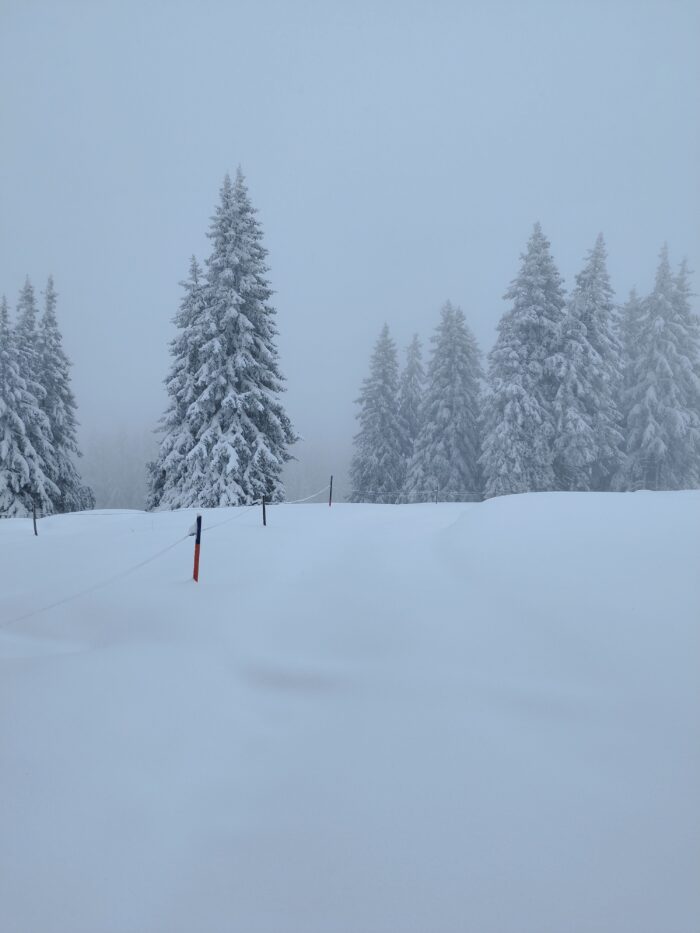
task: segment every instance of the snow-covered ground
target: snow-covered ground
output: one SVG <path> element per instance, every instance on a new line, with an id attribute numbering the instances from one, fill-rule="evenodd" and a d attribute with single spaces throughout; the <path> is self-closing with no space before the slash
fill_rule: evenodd
<path id="1" fill-rule="evenodd" d="M 94 513 L 45 519 L 35 539 L 27 521 L 0 521 L 0 930 L 4 933 L 591 933 L 697 933 L 700 925 L 700 493 L 530 494 L 468 505 L 370 506 L 276 505 L 262 528 L 258 509 L 205 513 L 205 525 L 235 519 L 203 533 L 201 583 L 191 582 L 192 537 L 127 576 L 40 614 L 12 621 L 145 560 L 187 533 L 194 513 Z"/>

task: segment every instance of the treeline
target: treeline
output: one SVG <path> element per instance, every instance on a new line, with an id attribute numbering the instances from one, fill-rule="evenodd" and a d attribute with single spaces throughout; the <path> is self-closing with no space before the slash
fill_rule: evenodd
<path id="1" fill-rule="evenodd" d="M 80 454 L 77 442 L 76 402 L 70 386 L 70 362 L 64 351 L 56 314 L 57 295 L 50 276 L 46 288 L 43 314 L 39 314 L 33 287 L 28 277 L 19 295 L 15 321 L 11 321 L 7 300 L 4 296 L 0 302 L 0 517 L 27 516 L 35 508 L 40 515 L 94 508 L 94 494 L 82 482 L 74 461 Z"/>
<path id="2" fill-rule="evenodd" d="M 498 325 L 498 335 L 484 374 L 480 350 L 460 308 L 445 304 L 432 343 L 432 354 L 425 372 L 417 335 L 409 346 L 404 370 L 399 374 L 396 347 L 385 324 L 379 337 L 358 399 L 360 428 L 351 467 L 351 502 L 465 501 L 521 492 L 555 490 L 691 489 L 700 485 L 700 319 L 693 313 L 687 263 L 672 272 L 666 247 L 662 249 L 652 292 L 644 298 L 632 292 L 622 308 L 615 305 L 603 235 L 597 238 L 568 298 L 541 226 L 536 224 L 521 260 L 520 272 L 504 296 L 511 303 Z"/>

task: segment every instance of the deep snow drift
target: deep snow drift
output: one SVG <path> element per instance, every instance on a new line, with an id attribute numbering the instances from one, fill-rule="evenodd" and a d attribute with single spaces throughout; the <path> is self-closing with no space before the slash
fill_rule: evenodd
<path id="1" fill-rule="evenodd" d="M 291 505 L 271 507 L 263 529 L 258 509 L 205 513 L 200 585 L 191 582 L 191 537 L 128 576 L 21 622 L 11 620 L 144 561 L 188 532 L 194 513 L 93 513 L 44 519 L 37 539 L 26 521 L 0 521 L 0 929 L 5 933 L 433 933 L 696 933 L 700 925 L 700 492 L 623 494 L 542 494 L 495 499 L 483 504 L 432 506 Z"/>

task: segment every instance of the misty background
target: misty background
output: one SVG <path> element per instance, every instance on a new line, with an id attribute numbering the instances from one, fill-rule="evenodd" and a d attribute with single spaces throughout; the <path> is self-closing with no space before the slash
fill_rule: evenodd
<path id="1" fill-rule="evenodd" d="M 284 402 L 303 441 L 295 447 L 287 485 L 290 497 L 311 492 L 334 472 L 341 495 L 352 444 L 356 398 L 376 336 L 385 320 L 402 350 L 416 330 L 427 344 L 446 298 L 461 306 L 485 353 L 491 348 L 506 290 L 534 221 L 540 221 L 568 287 L 600 230 L 606 235 L 612 281 L 621 302 L 634 284 L 644 293 L 651 289 L 660 245 L 667 240 L 674 264 L 687 255 L 691 268 L 700 269 L 700 56 L 700 6 L 695 2 L 368 3 L 0 2 L 0 287 L 13 305 L 28 273 L 39 293 L 51 272 L 56 279 L 59 323 L 72 361 L 84 454 L 81 471 L 102 505 L 143 506 L 146 461 L 155 453 L 155 425 L 166 404 L 163 380 L 169 365 L 168 345 L 191 253 L 203 260 L 210 251 L 206 233 L 224 173 L 242 166 L 264 230 L 278 316 L 280 357 L 288 388 Z"/>

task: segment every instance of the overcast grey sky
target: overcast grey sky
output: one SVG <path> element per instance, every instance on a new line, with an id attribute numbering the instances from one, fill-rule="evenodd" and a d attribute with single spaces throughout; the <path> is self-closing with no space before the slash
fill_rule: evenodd
<path id="1" fill-rule="evenodd" d="M 386 319 L 402 347 L 415 329 L 427 338 L 446 297 L 461 305 L 486 351 L 533 221 L 540 219 L 568 285 L 599 230 L 606 235 L 614 284 L 621 298 L 632 285 L 649 289 L 661 241 L 668 240 L 674 262 L 684 255 L 700 270 L 700 5 L 696 0 L 577 2 L 255 2 L 45 2 L 0 0 L 0 286 L 13 303 L 27 272 L 39 289 L 51 271 L 60 295 L 58 310 L 74 375 L 84 433 L 105 421 L 137 427 L 154 424 L 164 404 L 162 380 L 168 365 L 167 346 L 189 255 L 207 256 L 206 232 L 223 174 L 241 163 L 266 233 L 290 413 L 309 443 L 332 450 L 353 435 L 354 400 L 377 332 Z"/>

